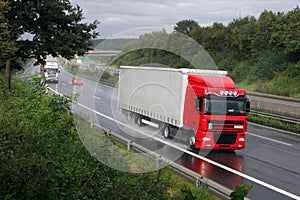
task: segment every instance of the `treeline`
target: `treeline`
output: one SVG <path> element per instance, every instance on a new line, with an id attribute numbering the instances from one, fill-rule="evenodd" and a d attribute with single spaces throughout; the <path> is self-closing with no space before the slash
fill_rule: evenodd
<path id="1" fill-rule="evenodd" d="M 235 19 L 226 26 L 221 23 L 215 23 L 211 26 L 207 27 L 201 27 L 193 20 L 184 20 L 177 23 L 171 36 L 180 32 L 192 38 L 200 44 L 210 55 L 216 64 L 217 68 L 229 71 L 230 76 L 240 85 L 254 91 L 294 97 L 300 98 L 300 11 L 298 6 L 287 13 L 266 11 L 262 12 L 258 18 L 251 16 Z M 173 67 L 195 67 L 188 61 L 175 54 L 179 51 L 191 54 L 198 57 L 193 60 L 203 62 L 199 58 L 199 53 L 195 52 L 190 48 L 188 43 L 182 43 L 180 49 L 174 53 L 162 50 L 155 50 L 152 48 L 139 49 L 127 54 L 117 61 L 116 64 L 137 65 L 151 63 L 161 63 Z M 159 33 L 144 34 L 137 42 L 131 44 L 130 48 L 139 47 L 150 42 L 155 43 L 155 39 L 162 38 L 169 38 L 163 40 L 159 39 L 160 46 L 165 46 L 170 44 L 170 37 L 164 36 L 167 34 L 164 30 Z M 125 50 L 129 48 L 127 44 Z"/>

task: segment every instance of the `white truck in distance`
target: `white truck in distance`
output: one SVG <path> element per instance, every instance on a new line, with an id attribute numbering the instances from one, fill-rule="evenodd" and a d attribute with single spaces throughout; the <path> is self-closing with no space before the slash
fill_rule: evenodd
<path id="1" fill-rule="evenodd" d="M 46 62 L 41 68 L 41 69 L 43 76 L 44 77 L 46 82 L 56 82 L 57 84 L 58 80 L 58 76 L 60 71 L 59 69 L 58 62 L 56 61 L 46 61 Z"/>

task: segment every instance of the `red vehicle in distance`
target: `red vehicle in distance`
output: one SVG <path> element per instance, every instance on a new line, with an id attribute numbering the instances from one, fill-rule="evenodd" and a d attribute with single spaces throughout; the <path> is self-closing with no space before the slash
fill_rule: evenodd
<path id="1" fill-rule="evenodd" d="M 75 75 L 72 79 L 72 81 L 71 81 L 73 85 L 83 85 L 83 81 L 80 77 L 76 76 Z"/>

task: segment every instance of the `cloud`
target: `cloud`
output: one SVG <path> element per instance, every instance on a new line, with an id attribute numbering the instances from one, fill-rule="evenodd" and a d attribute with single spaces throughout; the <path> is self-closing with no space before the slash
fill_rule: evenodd
<path id="1" fill-rule="evenodd" d="M 201 25 L 206 26 L 217 22 L 226 24 L 239 17 L 252 16 L 258 17 L 260 13 L 266 10 L 271 10 L 274 12 L 286 12 L 293 9 L 299 4 L 298 0 L 290 0 L 286 1 L 278 0 L 205 0 L 188 0 L 184 1 L 175 0 L 171 1 L 155 0 L 151 1 L 141 0 L 128 0 L 120 1 L 112 0 L 108 1 L 96 0 L 70 0 L 73 5 L 78 4 L 84 11 L 85 21 L 90 22 L 96 19 L 100 20 L 101 23 L 98 30 L 102 37 L 110 37 L 125 31 L 130 30 L 138 29 L 140 30 L 144 28 L 148 30 L 149 27 L 164 28 L 169 28 L 174 26 L 179 21 L 186 19 L 192 19 L 196 21 Z"/>

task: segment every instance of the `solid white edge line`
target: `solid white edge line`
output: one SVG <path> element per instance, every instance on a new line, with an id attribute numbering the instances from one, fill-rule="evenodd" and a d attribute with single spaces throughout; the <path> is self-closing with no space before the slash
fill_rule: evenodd
<path id="1" fill-rule="evenodd" d="M 292 144 L 283 142 L 281 141 L 276 140 L 262 136 L 252 133 L 246 132 L 246 136 L 247 134 L 252 136 L 261 138 L 267 140 L 278 143 L 289 146 L 294 146 Z"/>
<path id="2" fill-rule="evenodd" d="M 160 142 L 168 145 L 174 148 L 183 152 L 191 155 L 209 163 L 227 171 L 244 178 L 263 186 L 277 192 L 294 199 L 299 200 L 300 200 L 300 196 L 291 193 L 277 187 L 269 184 L 260 180 L 245 174 L 233 169 L 221 164 L 201 156 L 190 151 L 186 149 L 183 149 L 170 143 L 158 138 L 156 138 L 151 135 L 149 135 L 124 123 L 114 119 L 101 113 L 90 108 L 82 104 L 77 102 L 77 106 L 78 105 L 99 115 L 105 118 L 110 120 L 127 127 L 140 133 L 144 135 L 149 136 L 156 140 Z"/>
<path id="3" fill-rule="evenodd" d="M 105 118 L 110 120 L 127 127 L 138 132 L 147 136 L 149 136 L 158 141 L 168 145 L 176 149 L 193 156 L 198 158 L 209 163 L 227 171 L 244 178 L 263 186 L 277 192 L 294 199 L 299 200 L 300 200 L 300 196 L 291 193 L 277 187 L 269 184 L 260 180 L 245 174 L 233 169 L 221 164 L 206 158 L 194 153 L 187 150 L 188 149 L 183 149 L 170 143 L 158 138 L 156 138 L 152 136 L 142 132 L 139 130 L 135 129 L 128 125 L 103 114 L 84 105 L 78 102 L 76 104 L 99 115 Z"/>

